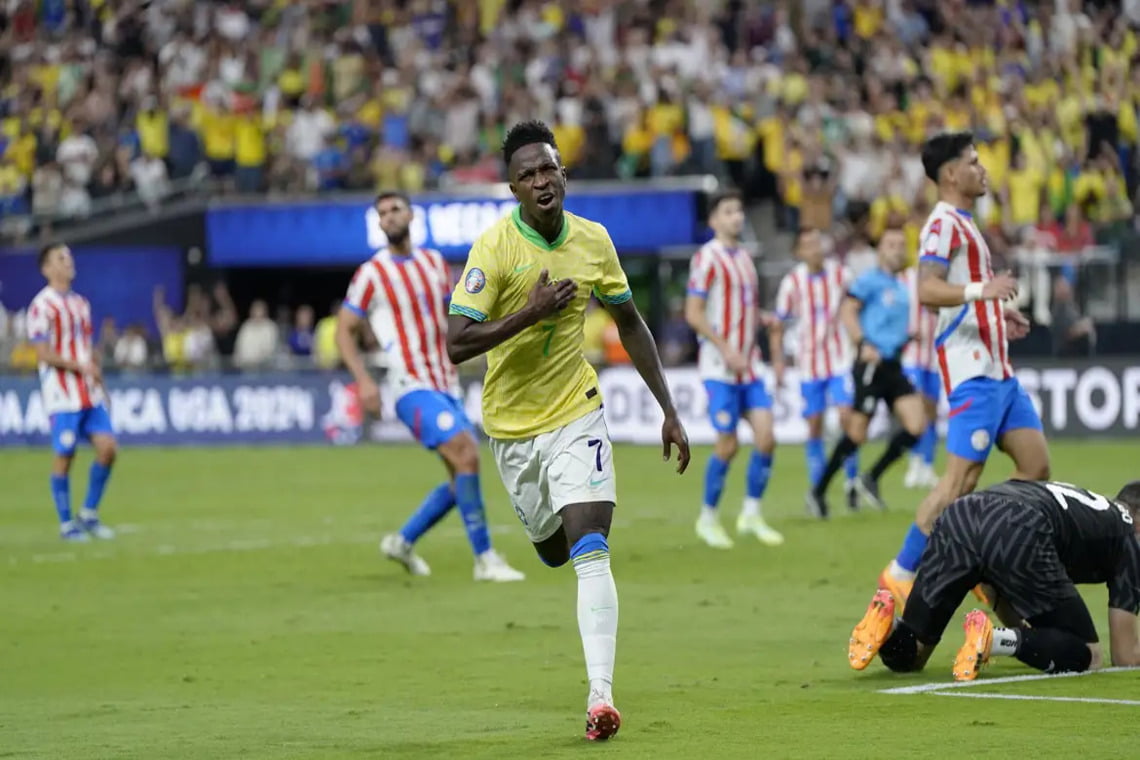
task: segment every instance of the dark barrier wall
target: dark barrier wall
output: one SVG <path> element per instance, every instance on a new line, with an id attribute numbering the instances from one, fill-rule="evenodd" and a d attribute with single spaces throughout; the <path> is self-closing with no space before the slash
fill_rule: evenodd
<path id="1" fill-rule="evenodd" d="M 393 398 L 384 398 L 389 407 L 382 423 L 366 427 L 347 376 L 336 373 L 276 373 L 259 376 L 146 377 L 109 379 L 112 417 L 122 440 L 127 445 L 182 445 L 354 443 L 363 438 L 387 441 L 411 440 L 390 409 Z M 1040 410 L 1048 436 L 1132 437 L 1140 426 L 1140 364 L 1139 360 L 1079 364 L 1032 363 L 1018 368 L 1019 376 Z M 600 384 L 606 400 L 607 424 L 615 441 L 659 442 L 660 411 L 632 368 L 615 368 L 600 372 Z M 42 407 L 35 378 L 0 378 L 0 446 L 41 446 L 49 443 L 49 420 Z M 714 436 L 705 413 L 704 394 L 696 368 L 687 367 L 667 370 L 679 410 L 694 443 L 710 443 Z M 781 443 L 801 443 L 805 434 L 795 376 L 790 375 L 776 397 L 776 436 Z M 479 381 L 466 384 L 465 405 L 472 420 L 479 422 Z M 882 414 L 872 423 L 875 434 L 885 430 L 888 423 Z"/>

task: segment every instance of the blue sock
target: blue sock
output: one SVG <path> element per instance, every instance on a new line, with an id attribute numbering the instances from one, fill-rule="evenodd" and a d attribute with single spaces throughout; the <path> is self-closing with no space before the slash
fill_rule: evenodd
<path id="1" fill-rule="evenodd" d="M 581 562 L 599 558 L 603 555 L 609 555 L 607 538 L 602 533 L 592 532 L 584 535 L 571 547 L 570 558 L 576 564 Z"/>
<path id="2" fill-rule="evenodd" d="M 897 564 L 905 570 L 912 572 L 916 570 L 928 539 L 921 531 L 916 524 L 912 524 L 906 536 L 896 559 Z"/>
<path id="3" fill-rule="evenodd" d="M 847 458 L 844 464 L 846 476 L 847 480 L 852 480 L 859 476 L 859 460 L 858 451 Z"/>
<path id="4" fill-rule="evenodd" d="M 111 468 L 96 461 L 92 463 L 89 472 L 88 488 L 84 505 L 84 511 L 93 512 L 97 510 L 101 501 L 108 480 L 111 473 Z"/>
<path id="5" fill-rule="evenodd" d="M 920 438 L 915 448 L 916 453 L 920 455 L 925 463 L 929 465 L 933 465 L 937 443 L 937 431 L 935 426 L 932 422 L 926 429 Z"/>
<path id="6" fill-rule="evenodd" d="M 458 474 L 456 478 L 456 503 L 462 517 L 469 541 L 473 551 L 477 556 L 492 548 L 485 520 L 484 507 L 478 474 Z"/>
<path id="7" fill-rule="evenodd" d="M 709 459 L 706 470 L 705 477 L 704 506 L 714 508 L 718 506 L 724 487 L 729 465 L 726 461 L 713 454 Z"/>
<path id="8" fill-rule="evenodd" d="M 773 458 L 772 454 L 753 450 L 747 471 L 746 494 L 748 498 L 760 499 L 763 495 L 768 484 Z"/>
<path id="9" fill-rule="evenodd" d="M 824 445 L 822 438 L 809 438 L 806 443 L 805 451 L 807 462 L 810 486 L 814 487 L 818 483 L 826 466 L 826 455 Z"/>
<path id="10" fill-rule="evenodd" d="M 409 543 L 414 543 L 441 519 L 456 503 L 454 494 L 449 483 L 443 483 L 430 492 L 420 506 L 410 517 L 400 531 L 401 536 Z"/>
<path id="11" fill-rule="evenodd" d="M 72 517 L 71 510 L 69 486 L 69 479 L 68 475 L 58 475 L 52 474 L 50 480 L 51 491 L 58 517 L 61 523 L 70 521 Z"/>

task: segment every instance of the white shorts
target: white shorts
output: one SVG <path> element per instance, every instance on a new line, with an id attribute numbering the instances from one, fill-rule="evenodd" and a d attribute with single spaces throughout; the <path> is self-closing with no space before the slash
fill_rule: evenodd
<path id="1" fill-rule="evenodd" d="M 595 502 L 616 503 L 616 488 L 611 446 L 603 413 L 600 407 L 556 430 L 526 439 L 491 439 L 490 444 L 502 480 L 518 516 L 533 544 L 551 537 L 561 525 L 560 510 L 568 504 Z"/>

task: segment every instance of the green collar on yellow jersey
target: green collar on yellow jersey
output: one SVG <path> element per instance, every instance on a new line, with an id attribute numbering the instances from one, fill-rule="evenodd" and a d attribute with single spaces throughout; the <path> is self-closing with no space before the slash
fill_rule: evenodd
<path id="1" fill-rule="evenodd" d="M 512 213 L 512 219 L 516 228 L 523 237 L 538 246 L 546 250 L 555 250 L 564 243 L 569 231 L 569 220 L 563 212 L 563 223 L 559 235 L 553 242 L 549 242 L 539 233 L 522 220 L 520 206 L 516 206 Z"/>

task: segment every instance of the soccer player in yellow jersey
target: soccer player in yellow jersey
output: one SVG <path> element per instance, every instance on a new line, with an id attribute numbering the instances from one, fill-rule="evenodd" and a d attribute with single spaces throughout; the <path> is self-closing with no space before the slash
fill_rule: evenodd
<path id="1" fill-rule="evenodd" d="M 587 302 L 593 292 L 614 318 L 626 350 L 665 414 L 662 435 L 665 460 L 671 459 L 673 445 L 678 448 L 678 472 L 684 472 L 690 458 L 689 445 L 672 400 L 652 336 L 638 312 L 611 239 L 603 226 L 564 211 L 566 175 L 552 132 L 542 122 L 528 121 L 513 126 L 502 145 L 510 187 L 520 206 L 476 239 L 451 301 L 447 345 L 450 358 L 457 365 L 485 352 L 489 360 L 483 394 L 483 423 L 503 481 L 517 513 L 544 564 L 557 567 L 572 560 L 578 579 L 578 618 L 589 682 L 586 739 L 603 741 L 618 731 L 621 716 L 613 706 L 612 685 L 618 615 L 618 599 L 611 571 L 607 539 L 616 498 L 612 456 L 596 374 L 583 355 L 583 328 Z"/>

